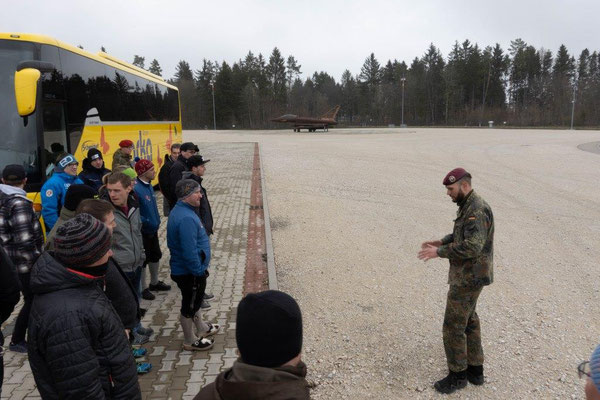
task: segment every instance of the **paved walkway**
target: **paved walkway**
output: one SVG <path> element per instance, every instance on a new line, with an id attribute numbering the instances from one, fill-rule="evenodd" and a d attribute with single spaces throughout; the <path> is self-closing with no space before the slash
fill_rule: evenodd
<path id="1" fill-rule="evenodd" d="M 231 366 L 236 359 L 235 324 L 236 308 L 244 293 L 246 270 L 256 270 L 256 263 L 261 263 L 266 257 L 263 247 L 248 246 L 256 241 L 254 218 L 259 218 L 258 225 L 263 224 L 259 216 L 250 216 L 250 210 L 262 209 L 262 202 L 256 207 L 257 196 L 256 175 L 260 176 L 260 163 L 256 162 L 258 150 L 254 143 L 231 143 L 227 144 L 200 144 L 202 156 L 212 161 L 207 166 L 205 182 L 215 219 L 215 233 L 212 239 L 213 256 L 207 290 L 215 295 L 211 309 L 203 313 L 206 320 L 221 324 L 221 330 L 215 337 L 215 346 L 208 352 L 182 351 L 183 334 L 179 325 L 180 292 L 169 278 L 168 251 L 166 244 L 166 217 L 162 222 L 160 230 L 161 246 L 165 255 L 161 261 L 160 279 L 171 284 L 173 289 L 167 292 L 153 292 L 158 296 L 152 301 L 143 301 L 142 306 L 148 310 L 142 324 L 153 328 L 155 332 L 149 343 L 145 346 L 148 350 L 147 360 L 153 364 L 153 370 L 148 374 L 140 377 L 140 383 L 144 399 L 192 399 L 203 386 L 213 381 L 221 371 Z M 2 390 L 2 399 L 39 399 L 26 355 L 7 351 L 5 355 L 5 378 Z M 261 284 L 251 286 L 256 290 L 265 289 L 268 282 L 261 272 Z M 12 331 L 11 324 L 17 314 L 16 310 L 5 329 L 6 335 Z M 266 271 L 266 264 L 257 266 Z M 254 274 L 248 279 L 255 279 Z M 259 251 L 261 255 L 252 254 Z M 7 337 L 6 344 L 11 340 Z"/>

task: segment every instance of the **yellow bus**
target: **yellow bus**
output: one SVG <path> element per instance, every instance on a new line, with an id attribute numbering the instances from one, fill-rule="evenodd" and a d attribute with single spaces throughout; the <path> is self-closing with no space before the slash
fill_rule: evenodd
<path id="1" fill-rule="evenodd" d="M 102 52 L 94 54 L 45 36 L 19 33 L 0 33 L 0 171 L 8 164 L 22 164 L 28 173 L 27 191 L 32 194 L 35 206 L 39 209 L 39 190 L 52 171 L 54 158 L 61 149 L 73 154 L 81 164 L 90 148 L 97 148 L 102 151 L 106 167 L 111 169 L 112 157 L 122 139 L 131 139 L 135 146 L 133 156 L 153 161 L 158 172 L 172 143 L 181 142 L 181 118 L 178 89 L 160 77 Z"/>

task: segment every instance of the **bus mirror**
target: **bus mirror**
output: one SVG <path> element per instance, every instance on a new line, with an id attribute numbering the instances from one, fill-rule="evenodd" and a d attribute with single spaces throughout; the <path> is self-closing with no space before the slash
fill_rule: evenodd
<path id="1" fill-rule="evenodd" d="M 15 73 L 15 95 L 18 113 L 23 117 L 27 117 L 35 112 L 37 96 L 37 88 L 41 73 L 38 69 L 30 68 L 25 68 Z"/>

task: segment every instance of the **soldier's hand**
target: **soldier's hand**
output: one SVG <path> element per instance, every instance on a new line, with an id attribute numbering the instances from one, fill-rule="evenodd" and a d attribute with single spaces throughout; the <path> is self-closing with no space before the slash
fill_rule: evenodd
<path id="1" fill-rule="evenodd" d="M 426 244 L 424 248 L 418 253 L 418 257 L 420 260 L 427 261 L 430 259 L 437 258 L 438 256 L 437 251 L 438 247 L 431 244 Z"/>
<path id="2" fill-rule="evenodd" d="M 437 240 L 433 241 L 427 241 L 422 243 L 421 248 L 421 249 L 425 249 L 429 246 L 433 246 L 438 247 L 442 245 L 442 244 L 441 240 Z"/>

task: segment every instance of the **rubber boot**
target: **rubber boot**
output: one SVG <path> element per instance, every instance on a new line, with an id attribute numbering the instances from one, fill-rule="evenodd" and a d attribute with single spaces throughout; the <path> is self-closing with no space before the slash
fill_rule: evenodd
<path id="1" fill-rule="evenodd" d="M 435 382 L 434 387 L 437 391 L 446 394 L 450 394 L 454 392 L 467 386 L 467 376 L 466 371 L 467 370 L 459 372 L 450 372 L 445 378 L 439 381 Z"/>
<path id="2" fill-rule="evenodd" d="M 469 382 L 470 383 L 474 385 L 482 385 L 484 382 L 483 365 L 479 366 L 469 365 L 468 366 L 466 373 L 467 378 Z"/>

